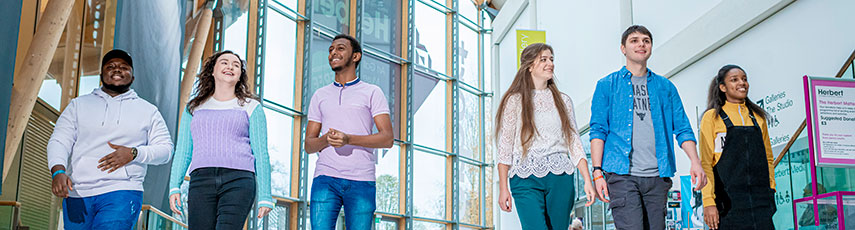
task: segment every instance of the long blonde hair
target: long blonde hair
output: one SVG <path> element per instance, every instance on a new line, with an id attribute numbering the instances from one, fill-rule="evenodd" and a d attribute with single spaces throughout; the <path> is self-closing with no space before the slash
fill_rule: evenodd
<path id="1" fill-rule="evenodd" d="M 511 95 L 520 94 L 521 104 L 521 123 L 520 136 L 522 147 L 522 157 L 525 158 L 532 140 L 535 135 L 541 135 L 536 131 L 533 116 L 532 92 L 535 88 L 530 71 L 528 70 L 534 63 L 543 51 L 547 50 L 553 52 L 552 47 L 546 44 L 540 43 L 536 43 L 528 46 L 523 50 L 520 58 L 521 62 L 518 70 L 513 81 L 508 89 L 502 97 L 496 117 L 495 134 L 497 140 L 499 136 L 499 133 L 503 125 L 502 120 L 507 102 Z M 553 79 L 547 80 L 547 87 L 552 94 L 555 106 L 558 111 L 561 122 L 562 129 L 568 148 L 572 143 L 572 135 L 575 131 L 571 125 L 566 106 L 562 98 L 562 94 L 557 88 Z"/>

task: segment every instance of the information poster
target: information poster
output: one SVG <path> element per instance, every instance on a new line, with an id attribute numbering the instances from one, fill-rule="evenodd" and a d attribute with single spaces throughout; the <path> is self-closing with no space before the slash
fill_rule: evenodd
<path id="1" fill-rule="evenodd" d="M 847 79 L 810 77 L 805 76 L 806 96 L 810 100 L 808 117 L 810 120 L 811 136 L 817 164 L 821 166 L 855 167 L 855 80 Z"/>
<path id="2" fill-rule="evenodd" d="M 520 57 L 523 51 L 528 45 L 538 43 L 546 43 L 545 31 L 531 30 L 516 30 L 517 46 L 517 68 L 519 68 L 520 62 Z"/>

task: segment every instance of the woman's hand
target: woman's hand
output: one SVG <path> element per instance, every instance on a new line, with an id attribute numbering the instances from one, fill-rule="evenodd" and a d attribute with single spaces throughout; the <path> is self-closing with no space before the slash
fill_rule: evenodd
<path id="1" fill-rule="evenodd" d="M 512 208 L 512 199 L 510 193 L 507 189 L 500 189 L 500 192 L 498 200 L 500 209 L 506 212 L 510 212 Z"/>
<path id="2" fill-rule="evenodd" d="M 259 207 L 258 212 L 259 213 L 257 217 L 260 219 L 267 215 L 272 209 L 267 207 Z"/>
<path id="3" fill-rule="evenodd" d="M 180 193 L 176 193 L 169 196 L 170 204 L 170 209 L 171 209 L 173 213 L 181 215 L 183 215 L 181 211 L 179 211 L 179 207 L 180 209 L 181 207 Z"/>

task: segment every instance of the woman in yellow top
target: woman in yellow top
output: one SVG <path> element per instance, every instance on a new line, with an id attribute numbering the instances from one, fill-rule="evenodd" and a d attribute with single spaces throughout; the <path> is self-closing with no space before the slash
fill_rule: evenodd
<path id="1" fill-rule="evenodd" d="M 766 120 L 767 113 L 747 97 L 749 85 L 746 74 L 741 67 L 734 65 L 726 65 L 720 69 L 710 85 L 708 100 L 708 109 L 701 120 L 700 137 L 700 149 L 702 166 L 708 176 L 708 185 L 702 189 L 705 221 L 713 229 L 773 229 L 772 216 L 776 210 L 774 199 L 775 185 L 772 162 L 773 161 Z"/>

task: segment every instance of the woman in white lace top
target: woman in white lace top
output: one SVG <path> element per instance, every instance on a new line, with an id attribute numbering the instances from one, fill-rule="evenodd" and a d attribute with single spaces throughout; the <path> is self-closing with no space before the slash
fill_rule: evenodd
<path id="1" fill-rule="evenodd" d="M 527 46 L 522 53 L 520 67 L 511 85 L 502 98 L 499 108 L 496 121 L 498 153 L 498 167 L 500 182 L 499 208 L 508 213 L 512 208 L 511 191 L 523 229 L 567 229 L 570 222 L 570 212 L 575 199 L 575 187 L 572 174 L 578 170 L 584 179 L 587 207 L 593 203 L 595 194 L 588 170 L 587 162 L 576 127 L 572 102 L 569 96 L 558 91 L 553 79 L 553 51 L 550 45 L 539 43 Z"/>

